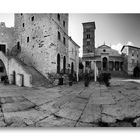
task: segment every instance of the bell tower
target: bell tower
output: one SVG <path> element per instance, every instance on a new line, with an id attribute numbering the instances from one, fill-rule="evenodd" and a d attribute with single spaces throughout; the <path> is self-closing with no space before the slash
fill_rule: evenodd
<path id="1" fill-rule="evenodd" d="M 95 26 L 95 22 L 85 22 L 87 23 L 83 23 L 83 57 L 84 55 L 84 54 L 93 53 L 95 53 L 95 31 L 96 27 Z"/>

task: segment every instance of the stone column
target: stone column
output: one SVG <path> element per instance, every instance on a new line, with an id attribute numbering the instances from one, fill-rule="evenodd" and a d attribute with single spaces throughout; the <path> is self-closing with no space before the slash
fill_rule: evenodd
<path id="1" fill-rule="evenodd" d="M 113 61 L 113 71 L 115 71 L 115 61 Z"/>
<path id="2" fill-rule="evenodd" d="M 94 61 L 91 61 L 91 70 L 94 70 Z"/>
<path id="3" fill-rule="evenodd" d="M 103 69 L 103 63 L 101 58 L 101 72 Z"/>
<path id="4" fill-rule="evenodd" d="M 97 70 L 96 61 L 94 61 L 94 80 L 96 83 L 97 79 Z"/>
<path id="5" fill-rule="evenodd" d="M 84 67 L 83 71 L 85 74 L 85 61 L 83 61 L 83 65 Z"/>

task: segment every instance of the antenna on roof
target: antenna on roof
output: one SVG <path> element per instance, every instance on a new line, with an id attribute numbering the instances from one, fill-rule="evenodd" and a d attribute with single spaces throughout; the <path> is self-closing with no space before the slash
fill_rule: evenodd
<path id="1" fill-rule="evenodd" d="M 105 46 L 105 42 L 104 40 L 104 44 Z"/>

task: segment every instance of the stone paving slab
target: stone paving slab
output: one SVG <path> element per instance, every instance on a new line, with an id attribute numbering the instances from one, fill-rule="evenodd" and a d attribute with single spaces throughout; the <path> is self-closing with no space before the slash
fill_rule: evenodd
<path id="1" fill-rule="evenodd" d="M 29 109 L 31 110 L 16 112 L 6 112 L 5 111 L 4 116 L 5 121 L 7 124 L 16 123 L 16 122 L 21 123 L 28 121 L 26 120 L 30 121 L 29 120 L 34 123 L 38 121 L 43 119 L 44 118 L 48 116 L 48 114 L 47 114 L 42 111 L 38 111 L 34 109 Z"/>
<path id="2" fill-rule="evenodd" d="M 72 99 L 72 102 L 79 103 L 87 103 L 88 102 L 88 98 L 84 98 L 80 96 L 76 96 L 76 97 Z"/>
<path id="3" fill-rule="evenodd" d="M 52 102 L 46 103 L 40 106 L 37 106 L 36 109 L 40 111 L 44 111 L 50 114 L 58 112 L 60 109 L 57 105 L 56 107 L 55 104 L 57 102 L 53 101 Z"/>
<path id="4" fill-rule="evenodd" d="M 10 96 L 8 97 L 0 97 L 0 103 L 4 104 L 7 103 L 20 102 L 26 101 L 28 99 L 26 99 L 22 96 L 12 96 L 14 97 Z"/>
<path id="5" fill-rule="evenodd" d="M 40 98 L 32 97 L 30 98 L 26 97 L 28 100 L 36 105 L 39 105 L 37 106 L 44 104 L 53 100 L 53 98 L 49 98 L 48 96 L 48 98 L 46 97 L 42 98 L 44 97 Z"/>
<path id="6" fill-rule="evenodd" d="M 87 123 L 92 122 L 93 123 L 94 121 L 94 123 L 99 121 L 101 118 L 101 106 L 96 104 L 91 104 L 89 102 L 85 109 L 79 121 L 84 122 L 89 122 Z"/>
<path id="7" fill-rule="evenodd" d="M 89 114 L 86 112 L 84 112 L 79 121 L 81 122 L 92 123 L 98 123 L 99 122 L 101 118 L 100 119 L 100 114 Z"/>
<path id="8" fill-rule="evenodd" d="M 86 127 L 84 128 L 89 127 L 98 127 L 98 125 L 96 124 L 91 123 L 87 123 L 83 122 L 85 123 L 81 122 L 78 122 L 76 125 L 76 127 Z"/>
<path id="9" fill-rule="evenodd" d="M 124 118 L 123 117 L 121 113 L 122 108 L 120 106 L 114 105 L 103 105 L 102 114 L 108 114 L 106 115 L 111 116 L 118 119 Z"/>
<path id="10" fill-rule="evenodd" d="M 119 79 L 112 79 L 111 87 L 107 87 L 91 82 L 90 83 L 89 87 L 85 88 L 83 83 L 75 84 L 71 87 L 67 86 L 56 87 L 47 89 L 43 87 L 33 88 L 28 88 L 22 87 L 22 88 L 10 85 L 11 86 L 5 86 L 0 84 L 0 103 L 2 111 L 0 111 L 0 126 L 3 127 L 56 127 L 60 126 L 63 127 L 89 127 L 110 126 L 114 127 L 119 126 L 133 126 L 134 121 L 136 121 L 136 126 L 139 126 L 140 122 L 139 120 L 140 116 L 140 90 L 139 85 L 131 82 L 121 81 L 120 83 Z M 131 120 L 127 120 L 128 116 Z"/>
<path id="11" fill-rule="evenodd" d="M 70 102 L 68 103 L 67 103 L 61 106 L 61 108 L 68 108 L 78 110 L 83 110 L 86 104 L 84 103 L 78 103 L 74 102 Z"/>
<path id="12" fill-rule="evenodd" d="M 23 101 L 25 102 L 18 102 L 10 103 L 2 104 L 2 108 L 3 112 L 15 112 L 29 109 L 35 107 L 35 104 L 32 103 L 28 101 Z"/>
<path id="13" fill-rule="evenodd" d="M 61 110 L 54 114 L 63 118 L 65 118 L 76 121 L 80 118 L 82 111 L 81 110 L 77 110 L 68 108 L 62 108 Z"/>
<path id="14" fill-rule="evenodd" d="M 89 102 L 93 104 L 103 104 L 101 105 L 108 104 L 115 104 L 115 101 L 110 97 L 97 97 L 96 100 L 93 96 L 93 98 L 91 98 Z"/>
<path id="15" fill-rule="evenodd" d="M 76 121 L 68 120 L 70 119 L 66 119 L 59 117 L 61 118 L 57 117 L 51 116 L 47 118 L 37 123 L 36 122 L 36 127 L 74 127 L 74 126 L 76 123 Z"/>

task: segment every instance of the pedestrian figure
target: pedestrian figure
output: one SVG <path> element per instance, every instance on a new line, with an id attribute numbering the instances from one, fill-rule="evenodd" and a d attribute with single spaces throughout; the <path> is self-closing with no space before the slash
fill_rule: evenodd
<path id="1" fill-rule="evenodd" d="M 87 66 L 85 69 L 84 80 L 85 87 L 88 87 L 90 79 L 90 70 Z"/>
<path id="2" fill-rule="evenodd" d="M 73 82 L 73 74 L 71 72 L 69 75 L 69 86 L 72 86 Z"/>

